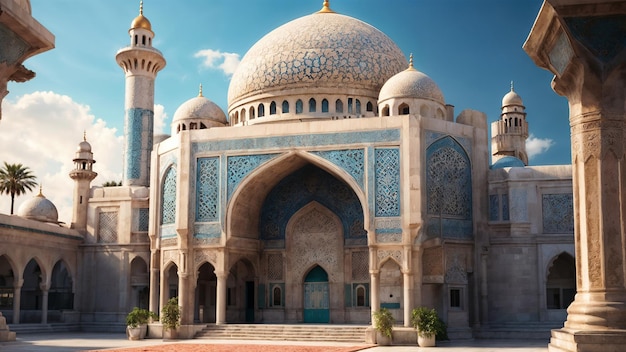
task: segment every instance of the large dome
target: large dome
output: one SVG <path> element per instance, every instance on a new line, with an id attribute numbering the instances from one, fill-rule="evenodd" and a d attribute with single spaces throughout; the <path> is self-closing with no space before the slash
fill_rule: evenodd
<path id="1" fill-rule="evenodd" d="M 370 25 L 354 18 L 332 12 L 321 11 L 316 13 L 293 20 L 272 31 L 257 42 L 243 58 L 232 78 L 228 91 L 229 111 L 263 96 L 286 96 L 290 94 L 298 94 L 301 89 L 306 89 L 307 94 L 352 94 L 372 97 L 376 100 L 381 87 L 389 78 L 407 67 L 407 60 L 396 44 L 382 32 Z"/>
<path id="2" fill-rule="evenodd" d="M 42 194 L 40 189 L 40 193 L 36 196 L 22 203 L 18 211 L 17 215 L 25 218 L 45 222 L 58 223 L 58 212 L 56 206 Z"/>

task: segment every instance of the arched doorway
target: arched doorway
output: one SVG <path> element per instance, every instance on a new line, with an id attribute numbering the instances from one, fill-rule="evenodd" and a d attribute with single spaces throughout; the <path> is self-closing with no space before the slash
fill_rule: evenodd
<path id="1" fill-rule="evenodd" d="M 14 272 L 11 265 L 6 256 L 2 255 L 0 258 L 0 311 L 4 311 L 4 312 L 13 310 L 14 294 Z M 12 315 L 5 314 L 7 319 L 7 323 L 12 323 Z"/>
<path id="2" fill-rule="evenodd" d="M 555 258 L 548 270 L 546 285 L 546 305 L 548 310 L 562 310 L 563 317 L 565 317 L 565 310 L 574 299 L 576 291 L 576 272 L 575 261 L 573 257 L 566 253 L 562 253 Z"/>
<path id="3" fill-rule="evenodd" d="M 217 278 L 215 274 L 215 268 L 210 263 L 206 262 L 198 268 L 198 273 L 195 296 L 195 300 L 194 319 L 200 323 L 214 323 L 216 320 L 216 296 Z"/>
<path id="4" fill-rule="evenodd" d="M 165 298 L 164 302 L 174 297 L 178 297 L 178 287 L 179 279 L 178 274 L 178 270 L 177 265 L 173 264 L 166 270 L 167 276 L 165 282 L 166 282 L 165 293 Z"/>
<path id="5" fill-rule="evenodd" d="M 148 308 L 149 300 L 149 279 L 148 266 L 145 260 L 140 257 L 135 257 L 131 262 L 131 277 L 130 281 L 132 294 L 131 295 L 131 307 L 129 307 L 129 312 L 134 307 L 146 309 Z"/>
<path id="6" fill-rule="evenodd" d="M 255 321 L 255 271 L 251 263 L 245 259 L 241 259 L 234 264 L 231 269 L 227 281 L 227 321 L 232 322 L 245 322 L 249 323 Z"/>
<path id="7" fill-rule="evenodd" d="M 63 261 L 58 261 L 53 268 L 52 273 L 49 293 L 48 298 L 48 322 L 61 321 L 61 316 L 60 311 L 73 309 L 74 303 L 73 282 L 70 274 L 68 271 L 67 267 Z"/>
<path id="8" fill-rule="evenodd" d="M 42 317 L 43 293 L 41 289 L 42 273 L 40 266 L 34 259 L 31 259 L 25 267 L 23 275 L 23 285 L 21 290 L 20 307 L 21 314 L 20 323 L 38 323 L 42 321 Z"/>
<path id="9" fill-rule="evenodd" d="M 328 275 L 324 269 L 318 265 L 309 271 L 304 280 L 303 288 L 304 294 L 303 303 L 304 301 L 304 323 L 328 323 L 330 320 L 330 301 Z"/>

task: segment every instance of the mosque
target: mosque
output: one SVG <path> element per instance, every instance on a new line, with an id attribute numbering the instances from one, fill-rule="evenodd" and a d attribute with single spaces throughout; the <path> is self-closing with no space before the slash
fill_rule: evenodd
<path id="1" fill-rule="evenodd" d="M 97 153 L 85 139 L 79 143 L 69 175 L 75 181 L 72 223 L 60 227 L 54 205 L 41 194 L 22 205 L 17 216 L 0 215 L 0 311 L 13 329 L 23 324 L 59 324 L 87 331 L 123 331 L 126 314 L 136 305 L 157 312 L 171 296 L 179 298 L 183 336 L 192 337 L 199 327 L 211 323 L 370 324 L 372 312 L 384 307 L 392 311 L 398 325 L 409 326 L 411 309 L 420 306 L 436 307 L 452 338 L 491 337 L 498 329 L 533 327 L 546 330 L 562 325 L 576 289 L 571 165 L 529 166 L 525 145 L 529 131 L 523 100 L 513 87 L 502 97 L 501 116 L 491 124 L 491 139 L 486 114 L 471 109 L 456 113 L 435 81 L 413 67 L 413 62 L 385 33 L 355 18 L 334 12 L 327 0 L 319 11 L 296 19 L 271 31 L 250 48 L 230 81 L 227 113 L 201 93 L 180 105 L 174 115 L 169 136 L 153 135 L 154 87 L 167 60 L 152 44 L 157 29 L 141 11 L 129 26 L 130 44 L 115 55 L 126 79 L 123 186 L 103 187 L 90 184 L 97 175 Z"/>

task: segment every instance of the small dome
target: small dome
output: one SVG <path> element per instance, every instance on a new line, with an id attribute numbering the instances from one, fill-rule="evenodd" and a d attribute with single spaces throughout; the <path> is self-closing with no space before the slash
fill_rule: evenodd
<path id="1" fill-rule="evenodd" d="M 498 160 L 492 165 L 491 164 L 490 169 L 499 169 L 513 167 L 524 167 L 525 165 L 523 161 L 513 156 L 506 156 Z"/>
<path id="2" fill-rule="evenodd" d="M 80 142 L 77 148 L 77 152 L 91 152 L 92 150 L 90 143 L 89 143 L 85 140 L 84 140 Z"/>
<path id="3" fill-rule="evenodd" d="M 515 92 L 513 87 L 513 83 L 511 83 L 511 90 L 503 97 L 502 102 L 502 106 L 517 105 L 523 106 L 523 102 L 520 96 Z"/>
<path id="4" fill-rule="evenodd" d="M 183 120 L 200 119 L 206 119 L 225 124 L 227 123 L 225 114 L 219 106 L 210 100 L 201 95 L 199 95 L 183 103 L 175 112 L 172 123 L 175 123 Z"/>
<path id="5" fill-rule="evenodd" d="M 140 13 L 131 23 L 131 29 L 143 29 L 147 30 L 152 31 L 150 21 L 144 16 L 143 15 L 143 1 L 141 1 L 140 4 Z"/>
<path id="6" fill-rule="evenodd" d="M 379 95 L 379 102 L 389 99 L 398 98 L 428 99 L 445 105 L 445 100 L 441 91 L 435 82 L 427 75 L 413 68 L 412 62 L 409 68 L 391 77 L 383 86 Z"/>
<path id="7" fill-rule="evenodd" d="M 21 205 L 18 211 L 17 215 L 25 218 L 45 222 L 58 223 L 58 212 L 56 206 L 42 194 L 41 189 L 38 195 L 23 203 Z"/>

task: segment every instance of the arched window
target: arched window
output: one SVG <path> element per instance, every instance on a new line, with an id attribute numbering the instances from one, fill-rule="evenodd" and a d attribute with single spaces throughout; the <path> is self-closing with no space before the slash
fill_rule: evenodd
<path id="1" fill-rule="evenodd" d="M 239 121 L 239 112 L 235 112 L 235 114 L 233 124 L 237 124 Z"/>
<path id="2" fill-rule="evenodd" d="M 353 98 L 348 98 L 348 114 L 352 114 L 353 112 Z"/>
<path id="3" fill-rule="evenodd" d="M 316 112 L 316 100 L 313 98 L 312 97 L 309 101 L 309 112 Z"/>
<path id="4" fill-rule="evenodd" d="M 303 104 L 302 100 L 298 99 L 296 102 L 296 114 L 301 114 L 303 111 Z"/>
<path id="5" fill-rule="evenodd" d="M 339 99 L 337 99 L 335 105 L 335 112 L 338 113 L 343 113 L 343 102 Z"/>
<path id="6" fill-rule="evenodd" d="M 373 104 L 370 102 L 368 102 L 366 106 L 366 111 L 371 112 L 373 111 Z"/>
<path id="7" fill-rule="evenodd" d="M 322 102 L 322 113 L 328 113 L 329 109 L 329 103 L 327 99 L 323 99 Z"/>
<path id="8" fill-rule="evenodd" d="M 134 44 L 137 45 L 138 43 L 138 35 L 135 35 L 134 38 Z"/>
<path id="9" fill-rule="evenodd" d="M 273 100 L 270 105 L 270 115 L 275 115 L 276 113 L 276 104 Z"/>
<path id="10" fill-rule="evenodd" d="M 280 286 L 274 286 L 273 290 L 272 291 L 272 305 L 276 307 L 277 305 L 278 307 L 282 306 L 282 290 Z"/>
<path id="11" fill-rule="evenodd" d="M 265 114 L 264 108 L 264 104 L 259 104 L 258 107 L 258 117 L 263 117 Z"/>
<path id="12" fill-rule="evenodd" d="M 251 107 L 250 110 L 250 119 L 254 119 L 255 117 L 255 111 L 254 107 Z"/>
<path id="13" fill-rule="evenodd" d="M 240 115 L 240 122 L 244 122 L 246 119 L 246 110 L 244 109 L 242 109 Z"/>
<path id="14" fill-rule="evenodd" d="M 175 167 L 170 167 L 166 172 L 162 182 L 161 199 L 162 197 L 161 216 L 161 224 L 172 224 L 175 222 L 176 206 L 176 175 L 177 173 Z"/>
<path id="15" fill-rule="evenodd" d="M 389 116 L 389 106 L 387 105 L 385 105 L 382 110 L 382 116 Z"/>
<path id="16" fill-rule="evenodd" d="M 399 106 L 398 110 L 398 114 L 401 115 L 408 115 L 410 112 L 408 104 L 404 103 L 403 103 Z"/>
<path id="17" fill-rule="evenodd" d="M 362 307 L 366 306 L 366 296 L 365 287 L 361 285 L 359 285 L 356 289 L 356 306 L 358 307 Z"/>
<path id="18" fill-rule="evenodd" d="M 146 35 L 142 36 L 142 45 L 145 45 L 146 43 L 146 36 L 144 36 Z"/>
<path id="19" fill-rule="evenodd" d="M 289 103 L 285 100 L 284 102 L 283 100 L 282 107 L 282 113 L 289 113 Z"/>
<path id="20" fill-rule="evenodd" d="M 356 109 L 356 114 L 361 114 L 361 103 L 359 99 L 356 99 L 355 105 Z"/>

